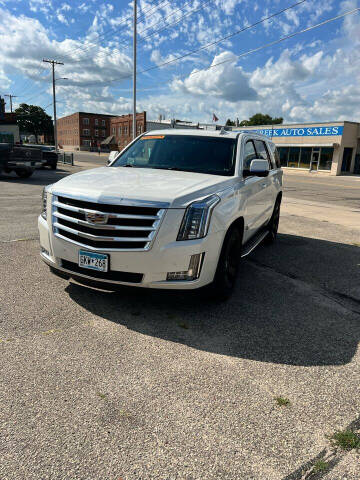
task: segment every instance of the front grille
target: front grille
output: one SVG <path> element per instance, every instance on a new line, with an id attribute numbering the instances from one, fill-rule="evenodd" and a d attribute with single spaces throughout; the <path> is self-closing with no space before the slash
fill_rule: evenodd
<path id="1" fill-rule="evenodd" d="M 143 278 L 143 273 L 124 272 L 116 271 L 101 272 L 83 268 L 79 267 L 76 263 L 61 259 L 61 265 L 63 268 L 76 274 L 80 274 L 97 279 L 120 282 L 133 283 L 141 283 Z"/>
<path id="2" fill-rule="evenodd" d="M 53 196 L 53 226 L 55 235 L 62 238 L 94 250 L 148 250 L 151 246 L 159 227 L 165 211 L 162 204 L 158 207 L 154 206 L 132 205 L 119 205 L 90 202 L 79 199 L 75 199 L 63 196 Z"/>

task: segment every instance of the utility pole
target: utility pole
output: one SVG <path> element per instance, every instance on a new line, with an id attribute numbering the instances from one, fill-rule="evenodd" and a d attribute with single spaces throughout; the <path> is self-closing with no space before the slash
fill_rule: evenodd
<path id="1" fill-rule="evenodd" d="M 132 134 L 134 140 L 136 137 L 136 81 L 137 61 L 137 57 L 136 59 L 137 53 L 137 0 L 133 0 L 134 7 L 133 30 L 133 117 Z"/>
<path id="2" fill-rule="evenodd" d="M 18 96 L 10 94 L 6 94 L 3 96 L 11 98 L 10 99 L 10 110 L 12 114 L 13 112 L 12 98 L 16 98 Z"/>
<path id="3" fill-rule="evenodd" d="M 55 60 L 43 59 L 43 62 L 52 64 L 52 74 L 53 94 L 53 101 L 54 121 L 54 133 L 55 149 L 56 153 L 58 151 L 57 134 L 57 127 L 56 108 L 56 104 L 55 73 L 55 65 L 63 65 L 63 63 Z"/>

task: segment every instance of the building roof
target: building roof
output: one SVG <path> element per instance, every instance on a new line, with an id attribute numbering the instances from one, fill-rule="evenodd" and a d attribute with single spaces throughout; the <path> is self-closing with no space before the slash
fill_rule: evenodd
<path id="1" fill-rule="evenodd" d="M 113 135 L 111 135 L 109 136 L 101 142 L 101 145 L 107 145 L 114 144 L 116 143 L 115 138 L 115 136 Z"/>

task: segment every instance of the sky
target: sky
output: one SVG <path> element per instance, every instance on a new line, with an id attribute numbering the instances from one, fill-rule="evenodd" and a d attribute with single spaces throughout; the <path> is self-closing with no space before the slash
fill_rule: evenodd
<path id="1" fill-rule="evenodd" d="M 283 117 L 286 123 L 343 120 L 360 121 L 360 11 L 276 44 L 268 45 L 288 35 L 360 6 L 360 0 L 306 0 L 267 21 L 269 16 L 295 4 L 298 0 L 138 0 L 138 48 L 137 111 L 146 110 L 148 121 L 160 117 L 212 123 L 213 112 L 222 124 L 229 118 L 243 120 L 258 112 Z M 81 111 L 119 115 L 132 112 L 132 1 L 72 0 L 0 0 L 0 95 L 13 93 L 15 107 L 21 103 L 40 105 L 52 116 L 52 91 L 50 65 L 42 62 L 43 58 L 57 59 L 65 64 L 56 66 L 58 117 Z"/>

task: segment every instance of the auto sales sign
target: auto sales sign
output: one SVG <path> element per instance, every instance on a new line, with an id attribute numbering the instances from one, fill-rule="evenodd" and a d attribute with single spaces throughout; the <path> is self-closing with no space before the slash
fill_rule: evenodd
<path id="1" fill-rule="evenodd" d="M 321 136 L 341 136 L 343 132 L 343 126 L 320 126 L 315 127 L 310 127 L 288 128 L 267 128 L 265 129 L 241 130 L 238 131 L 247 131 L 251 133 L 255 132 L 264 135 L 272 137 L 301 137 L 310 136 L 314 137 Z"/>

